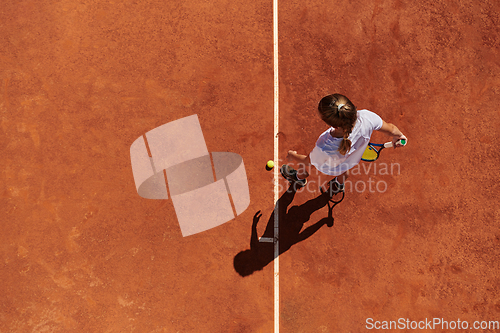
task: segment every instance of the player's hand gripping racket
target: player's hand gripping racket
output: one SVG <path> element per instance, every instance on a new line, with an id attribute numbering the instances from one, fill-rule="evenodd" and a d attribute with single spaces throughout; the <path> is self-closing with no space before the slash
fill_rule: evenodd
<path id="1" fill-rule="evenodd" d="M 369 143 L 362 156 L 361 160 L 369 162 L 373 162 L 373 161 L 377 160 L 380 155 L 381 151 L 385 148 L 389 148 L 393 147 L 393 143 L 391 142 L 387 142 L 383 144 Z M 397 142 L 403 146 L 406 145 L 406 140 L 402 139 Z"/>

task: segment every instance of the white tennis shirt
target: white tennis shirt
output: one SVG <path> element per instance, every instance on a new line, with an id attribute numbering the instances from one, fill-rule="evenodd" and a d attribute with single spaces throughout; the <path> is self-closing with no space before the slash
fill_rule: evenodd
<path id="1" fill-rule="evenodd" d="M 343 139 L 334 137 L 330 134 L 332 127 L 322 133 L 318 139 L 314 148 L 310 154 L 311 163 L 321 172 L 328 175 L 338 176 L 350 169 L 359 163 L 364 152 L 370 140 L 373 130 L 379 130 L 382 126 L 383 122 L 380 116 L 368 110 L 358 110 L 356 122 L 352 131 L 348 138 L 352 143 L 351 148 L 345 155 L 341 155 L 338 150 Z"/>

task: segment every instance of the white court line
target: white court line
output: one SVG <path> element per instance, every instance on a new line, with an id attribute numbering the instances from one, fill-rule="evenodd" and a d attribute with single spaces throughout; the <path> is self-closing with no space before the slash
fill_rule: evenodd
<path id="1" fill-rule="evenodd" d="M 279 261 L 279 222 L 277 201 L 279 197 L 279 188 L 278 184 L 279 178 L 278 170 L 279 166 L 279 140 L 278 136 L 279 128 L 279 86 L 278 63 L 278 0 L 273 0 L 273 47 L 274 69 L 274 161 L 275 165 L 274 172 L 274 202 L 275 206 L 274 219 L 274 295 L 274 332 L 279 333 Z"/>

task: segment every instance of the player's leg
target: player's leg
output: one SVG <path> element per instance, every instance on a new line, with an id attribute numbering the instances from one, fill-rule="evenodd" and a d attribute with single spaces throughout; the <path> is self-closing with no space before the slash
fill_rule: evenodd
<path id="1" fill-rule="evenodd" d="M 336 177 L 338 182 L 341 184 L 344 184 L 348 177 L 349 176 L 349 172 L 347 171 L 342 174 Z"/>
<path id="2" fill-rule="evenodd" d="M 309 156 L 302 155 L 296 154 L 296 161 L 298 162 L 297 173 L 297 177 L 300 179 L 306 179 L 309 175 L 308 169 L 309 171 L 311 166 L 311 161 Z"/>
<path id="3" fill-rule="evenodd" d="M 307 155 L 298 154 L 296 151 L 289 150 L 287 155 L 288 159 L 293 161 L 296 165 L 296 169 L 297 173 L 296 174 L 299 179 L 304 179 L 308 177 L 309 175 L 308 171 L 310 168 L 311 164 L 310 157 Z"/>
<path id="4" fill-rule="evenodd" d="M 284 177 L 290 181 L 298 184 L 303 187 L 307 182 L 306 178 L 309 176 L 308 171 L 310 167 L 310 160 L 309 156 L 299 154 L 295 151 L 289 150 L 287 156 L 288 160 L 294 162 L 296 169 L 286 164 L 281 167 L 281 172 Z"/>
<path id="5" fill-rule="evenodd" d="M 340 192 L 344 192 L 344 184 L 346 180 L 348 177 L 348 171 L 345 171 L 344 173 L 330 180 L 329 185 L 328 191 L 330 195 L 331 196 Z"/>

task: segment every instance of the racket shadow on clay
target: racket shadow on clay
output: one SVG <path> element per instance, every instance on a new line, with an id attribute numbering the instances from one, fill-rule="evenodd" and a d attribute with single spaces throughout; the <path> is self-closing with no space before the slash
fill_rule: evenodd
<path id="1" fill-rule="evenodd" d="M 253 219 L 250 243 L 250 249 L 239 252 L 234 258 L 234 267 L 236 272 L 242 276 L 247 276 L 256 271 L 261 270 L 275 259 L 274 246 L 274 218 L 276 210 L 278 209 L 279 225 L 279 255 L 285 252 L 295 244 L 307 239 L 315 233 L 324 225 L 333 226 L 332 210 L 341 200 L 337 202 L 332 201 L 327 192 L 322 191 L 322 194 L 317 197 L 312 199 L 301 205 L 296 205 L 288 208 L 291 204 L 296 193 L 296 191 L 292 185 L 279 199 L 272 214 L 269 219 L 265 230 L 260 240 L 257 231 L 257 226 L 262 215 L 261 211 L 257 211 Z M 328 216 L 303 229 L 305 223 L 308 222 L 312 213 L 328 205 Z M 272 240 L 267 242 L 261 240 Z"/>

